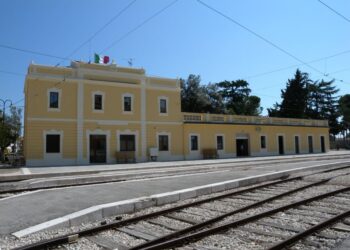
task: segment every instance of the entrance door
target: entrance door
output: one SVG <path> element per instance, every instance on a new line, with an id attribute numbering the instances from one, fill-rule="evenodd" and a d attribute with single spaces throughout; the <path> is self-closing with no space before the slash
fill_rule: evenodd
<path id="1" fill-rule="evenodd" d="M 295 153 L 298 154 L 300 153 L 299 144 L 299 136 L 295 136 Z"/>
<path id="2" fill-rule="evenodd" d="M 236 139 L 236 146 L 237 156 L 249 156 L 248 143 L 248 139 Z"/>
<path id="3" fill-rule="evenodd" d="M 313 140 L 312 136 L 308 136 L 308 143 L 309 149 L 309 153 L 313 153 Z"/>
<path id="4" fill-rule="evenodd" d="M 278 142 L 279 154 L 282 155 L 284 154 L 284 140 L 283 136 L 278 136 Z"/>
<path id="5" fill-rule="evenodd" d="M 106 136 L 104 135 L 90 135 L 90 163 L 106 163 Z"/>
<path id="6" fill-rule="evenodd" d="M 321 152 L 324 153 L 326 152 L 325 145 L 325 140 L 324 136 L 322 136 L 320 137 L 321 143 Z"/>

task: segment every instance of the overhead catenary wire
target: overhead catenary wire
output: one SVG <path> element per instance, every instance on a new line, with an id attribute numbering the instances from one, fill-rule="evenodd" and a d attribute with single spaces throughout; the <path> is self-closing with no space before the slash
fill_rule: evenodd
<path id="1" fill-rule="evenodd" d="M 201 0 L 197 0 L 198 3 L 207 8 L 218 15 L 219 15 L 250 33 L 266 43 L 297 61 L 313 70 L 326 77 L 333 78 L 328 75 L 325 75 L 323 72 L 316 68 L 312 66 L 308 63 L 302 60 L 288 51 L 270 40 L 259 34 L 253 30 L 242 24 L 231 17 L 227 15 L 215 8 L 209 5 Z M 345 82 L 342 80 L 334 78 L 334 80 L 340 81 L 341 82 Z"/>
<path id="2" fill-rule="evenodd" d="M 136 31 L 156 17 L 175 4 L 179 0 L 174 0 L 167 5 L 156 12 L 146 19 L 130 30 L 106 47 L 102 50 L 100 52 L 101 54 L 110 49 L 117 44 Z"/>
<path id="3" fill-rule="evenodd" d="M 331 7 L 322 1 L 320 0 L 318 0 L 319 3 L 323 5 L 327 8 L 334 13 L 339 16 L 346 21 L 350 23 L 350 19 L 346 17 L 340 13 L 336 10 Z"/>
<path id="4" fill-rule="evenodd" d="M 67 57 L 71 57 L 77 52 L 84 46 L 88 43 L 90 42 L 99 34 L 113 22 L 130 8 L 137 0 L 133 0 L 126 6 L 115 15 L 106 23 L 90 36 L 87 40 L 82 43 L 67 56 Z M 55 65 L 58 66 L 65 60 L 62 60 Z"/>
<path id="5" fill-rule="evenodd" d="M 37 51 L 27 49 L 19 48 L 16 47 L 3 44 L 0 44 L 0 47 L 3 48 L 11 50 L 13 50 L 25 53 L 37 55 L 42 56 L 58 59 L 63 60 L 71 60 L 71 59 L 66 57 L 62 57 L 55 55 L 50 54 Z"/>

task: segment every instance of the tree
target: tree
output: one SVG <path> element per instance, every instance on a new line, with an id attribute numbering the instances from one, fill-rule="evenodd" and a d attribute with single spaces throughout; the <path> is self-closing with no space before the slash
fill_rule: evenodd
<path id="1" fill-rule="evenodd" d="M 196 112 L 200 113 L 202 112 L 206 112 L 206 108 L 209 106 L 210 102 L 207 95 L 206 94 L 205 87 L 199 85 L 201 80 L 199 75 L 196 75 L 190 74 L 187 79 L 188 80 L 180 79 L 181 89 L 181 108 L 182 112 Z"/>
<path id="2" fill-rule="evenodd" d="M 5 116 L 7 117 L 3 121 L 3 117 L 1 114 L 0 123 L 0 147 L 2 152 L 4 152 L 4 149 L 12 143 L 16 142 L 17 138 L 20 136 L 21 128 L 21 123 L 22 109 L 11 106 L 10 110 L 10 114 Z"/>
<path id="3" fill-rule="evenodd" d="M 342 129 L 345 134 L 345 137 L 348 137 L 348 132 L 350 128 L 350 94 L 346 94 L 346 95 L 340 97 L 339 100 L 339 110 L 342 117 Z"/>
<path id="4" fill-rule="evenodd" d="M 217 84 L 209 83 L 205 88 L 205 92 L 209 101 L 209 105 L 205 108 L 205 112 L 207 112 L 217 114 L 225 114 L 226 112 L 225 106 L 223 100 L 223 98 L 219 91 L 219 88 Z"/>
<path id="5" fill-rule="evenodd" d="M 229 114 L 244 115 L 259 115 L 263 109 L 260 107 L 260 98 L 256 96 L 250 96 L 251 90 L 247 81 L 243 80 L 237 80 L 235 81 L 224 81 L 217 84 L 220 90 L 219 92 L 223 99 L 226 109 Z"/>
<path id="6" fill-rule="evenodd" d="M 293 79 L 288 79 L 286 85 L 286 89 L 281 91 L 281 96 L 282 100 L 281 104 L 276 104 L 274 108 L 268 109 L 269 116 L 275 116 L 291 118 L 306 118 L 305 112 L 307 107 L 308 87 L 312 82 L 309 78 L 308 74 L 304 73 L 297 69 Z"/>

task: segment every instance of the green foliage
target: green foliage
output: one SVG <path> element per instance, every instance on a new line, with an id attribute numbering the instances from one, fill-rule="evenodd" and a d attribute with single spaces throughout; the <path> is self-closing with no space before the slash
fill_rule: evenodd
<path id="1" fill-rule="evenodd" d="M 303 73 L 298 69 L 292 79 L 288 79 L 285 90 L 281 90 L 281 94 L 282 102 L 281 104 L 275 104 L 275 107 L 268 109 L 269 116 L 274 116 L 290 118 L 307 118 L 305 113 L 307 105 L 308 87 L 312 82 L 309 78 L 307 73 Z"/>
<path id="2" fill-rule="evenodd" d="M 250 90 L 248 82 L 243 80 L 231 81 L 224 81 L 216 84 L 210 83 L 206 85 L 200 85 L 200 76 L 191 74 L 186 80 L 180 78 L 181 88 L 181 108 L 183 112 L 209 113 L 222 114 L 253 115 L 258 115 L 262 112 L 262 108 L 260 106 L 260 98 L 256 96 L 250 96 Z"/>
<path id="3" fill-rule="evenodd" d="M 281 91 L 282 100 L 281 104 L 276 103 L 273 108 L 268 109 L 269 116 L 281 117 L 298 118 L 324 119 L 329 121 L 330 133 L 334 135 L 340 132 L 341 128 L 338 119 L 340 115 L 339 111 L 337 94 L 339 90 L 334 85 L 333 87 L 334 80 L 328 81 L 321 80 L 320 82 L 316 81 L 315 82 L 310 79 L 307 73 L 303 73 L 297 70 L 293 79 L 289 79 L 286 85 L 286 89 Z"/>
<path id="4" fill-rule="evenodd" d="M 3 120 L 3 116 L 1 113 L 0 124 L 0 145 L 1 149 L 3 149 L 9 145 L 10 143 L 14 143 L 19 136 L 20 136 L 21 128 L 21 123 L 22 109 L 11 106 L 10 110 L 10 114 L 6 114 L 5 121 Z"/>
<path id="5" fill-rule="evenodd" d="M 181 110 L 184 112 L 205 112 L 206 108 L 210 105 L 210 102 L 208 97 L 206 93 L 205 87 L 201 86 L 200 83 L 201 80 L 199 75 L 196 75 L 190 74 L 187 80 L 181 79 L 180 78 L 181 90 Z"/>
<path id="6" fill-rule="evenodd" d="M 262 112 L 262 108 L 260 106 L 260 98 L 256 96 L 250 96 L 251 90 L 247 81 L 243 80 L 237 80 L 235 81 L 224 81 L 217 84 L 220 90 L 219 94 L 220 93 L 223 99 L 228 114 L 245 115 L 258 115 Z"/>
<path id="7" fill-rule="evenodd" d="M 339 109 L 341 116 L 342 114 L 342 119 L 343 129 L 346 130 L 350 129 L 350 94 L 346 94 L 346 95 L 340 97 L 339 102 Z"/>

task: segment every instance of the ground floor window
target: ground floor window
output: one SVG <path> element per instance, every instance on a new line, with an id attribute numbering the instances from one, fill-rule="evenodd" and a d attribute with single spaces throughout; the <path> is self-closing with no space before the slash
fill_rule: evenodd
<path id="1" fill-rule="evenodd" d="M 120 151 L 135 151 L 135 135 L 120 135 Z"/>
<path id="2" fill-rule="evenodd" d="M 60 135 L 58 134 L 47 134 L 46 137 L 46 153 L 60 153 Z"/>
<path id="3" fill-rule="evenodd" d="M 158 138 L 158 143 L 159 151 L 169 151 L 169 136 L 167 135 L 159 135 Z"/>
<path id="4" fill-rule="evenodd" d="M 222 135 L 219 135 L 216 137 L 217 141 L 217 150 L 223 150 L 224 148 L 224 140 Z"/>
<path id="5" fill-rule="evenodd" d="M 190 145 L 191 151 L 197 151 L 198 149 L 198 136 L 196 135 L 191 135 L 190 138 Z"/>
<path id="6" fill-rule="evenodd" d="M 260 139 L 261 149 L 266 149 L 266 136 L 261 136 Z"/>

